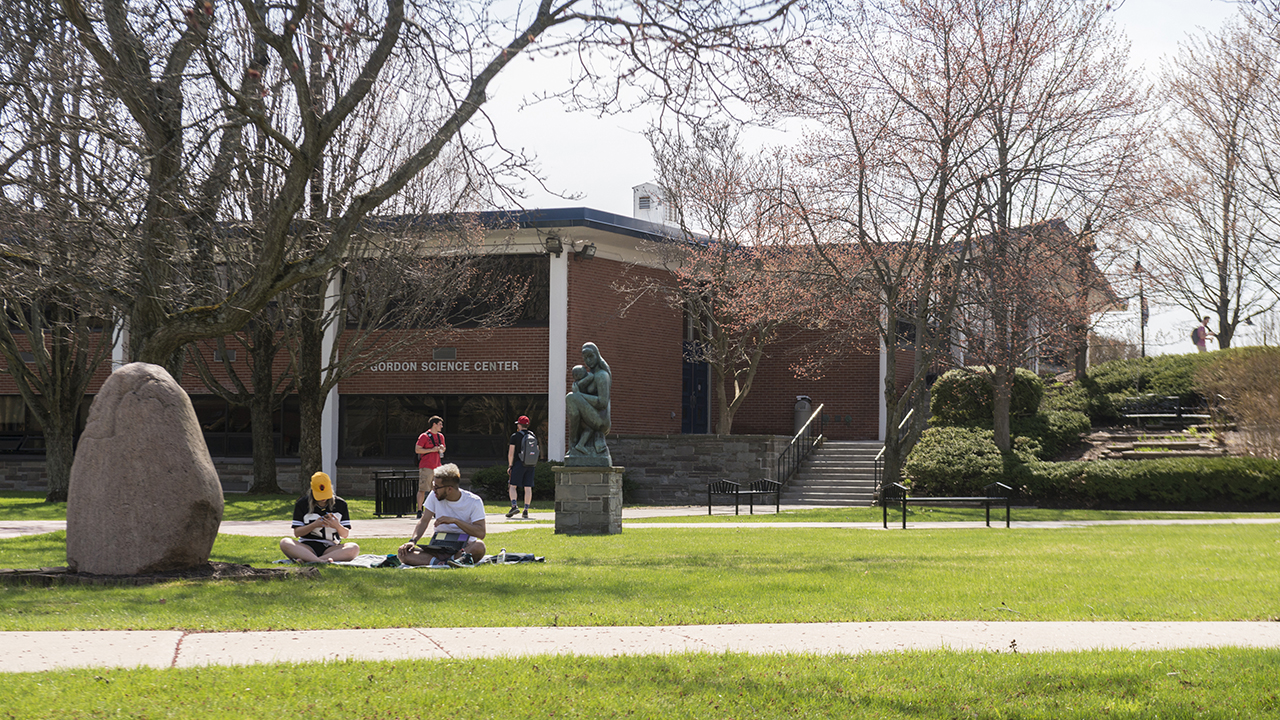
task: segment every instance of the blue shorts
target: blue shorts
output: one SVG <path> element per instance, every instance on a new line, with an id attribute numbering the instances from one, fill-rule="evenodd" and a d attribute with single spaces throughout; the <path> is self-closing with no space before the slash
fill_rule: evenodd
<path id="1" fill-rule="evenodd" d="M 522 464 L 515 464 L 511 468 L 508 484 L 518 487 L 534 487 L 535 468 L 523 466 Z"/>

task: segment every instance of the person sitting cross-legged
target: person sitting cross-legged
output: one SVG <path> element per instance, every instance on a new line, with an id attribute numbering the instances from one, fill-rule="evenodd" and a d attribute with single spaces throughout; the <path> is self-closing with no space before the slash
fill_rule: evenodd
<path id="1" fill-rule="evenodd" d="M 318 472 L 312 476 L 310 489 L 295 504 L 292 522 L 294 537 L 281 538 L 280 548 L 288 558 L 301 562 L 341 562 L 353 560 L 359 553 L 359 546 L 353 542 L 342 542 L 350 533 L 351 525 L 347 502 L 334 494 L 332 482 L 326 473 Z"/>
<path id="2" fill-rule="evenodd" d="M 483 539 L 486 533 L 484 504 L 480 497 L 460 487 L 460 472 L 456 464 L 449 463 L 435 469 L 431 492 L 426 497 L 421 518 L 416 525 L 411 540 L 399 547 L 397 554 L 400 562 L 406 565 L 459 565 L 482 559 L 486 551 Z M 461 533 L 463 546 L 455 552 L 430 550 L 417 544 L 433 521 L 435 525 L 434 532 Z"/>

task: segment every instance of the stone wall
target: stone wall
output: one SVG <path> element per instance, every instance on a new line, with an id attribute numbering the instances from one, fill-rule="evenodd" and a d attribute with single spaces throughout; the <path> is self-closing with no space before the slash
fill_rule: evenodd
<path id="1" fill-rule="evenodd" d="M 676 435 L 610 435 L 608 440 L 614 464 L 625 468 L 624 483 L 628 503 L 654 505 L 698 505 L 706 502 L 706 486 L 709 481 L 722 479 L 745 483 L 761 479 L 772 479 L 776 459 L 791 439 L 785 436 L 757 435 Z M 46 488 L 44 457 L 0 456 L 0 491 L 27 491 L 44 492 Z M 403 464 L 391 466 L 339 465 L 334 480 L 337 492 L 344 497 L 375 497 L 372 473 L 379 470 L 406 470 Z M 249 461 L 216 459 L 214 463 L 225 493 L 243 493 L 251 486 L 253 464 Z M 296 461 L 281 460 L 277 466 L 278 484 L 287 493 L 301 493 Z M 482 466 L 462 467 L 465 488 L 469 484 L 470 473 Z"/>
<path id="2" fill-rule="evenodd" d="M 729 480 L 743 484 L 763 479 L 773 479 L 776 458 L 786 447 L 790 437 L 766 435 L 610 435 L 608 441 L 614 464 L 625 468 L 624 483 L 628 504 L 665 505 L 697 505 L 706 503 L 706 485 L 712 480 Z"/>

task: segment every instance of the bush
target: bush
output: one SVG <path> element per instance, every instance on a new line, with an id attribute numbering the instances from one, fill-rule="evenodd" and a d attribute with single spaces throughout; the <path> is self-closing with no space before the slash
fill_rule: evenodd
<path id="1" fill-rule="evenodd" d="M 509 497 L 508 492 L 509 477 L 507 471 L 507 465 L 503 463 L 478 470 L 471 478 L 472 491 L 487 501 L 496 502 L 505 500 Z M 535 468 L 535 481 L 533 495 L 534 501 L 555 501 L 555 478 L 551 467 L 564 464 L 556 462 L 538 462 Z M 523 503 L 523 489 L 517 497 Z"/>
<path id="2" fill-rule="evenodd" d="M 1250 455 L 1280 460 L 1280 402 L 1277 402 L 1276 388 L 1280 386 L 1280 347 L 1247 347 L 1214 353 L 1216 359 L 1200 368 L 1195 375 L 1196 388 L 1204 397 L 1214 399 L 1210 404 L 1216 411 L 1224 411 L 1236 421 L 1242 438 L 1250 449 Z"/>
<path id="3" fill-rule="evenodd" d="M 937 426 L 967 426 L 990 425 L 993 417 L 993 395 L 990 367 L 974 367 L 948 371 L 937 380 L 931 389 L 931 401 L 932 423 Z M 1031 416 L 1037 411 L 1043 394 L 1043 383 L 1035 374 L 1019 367 L 1015 372 L 1010 405 L 1011 417 Z"/>
<path id="4" fill-rule="evenodd" d="M 1089 397 L 1084 384 L 1072 382 L 1068 384 L 1053 382 L 1045 386 L 1044 395 L 1039 408 L 1041 412 L 1058 411 L 1072 411 L 1088 415 Z"/>
<path id="5" fill-rule="evenodd" d="M 1051 460 L 1057 457 L 1065 450 L 1078 444 L 1082 435 L 1089 432 L 1091 425 L 1089 417 L 1082 412 L 1068 411 L 1039 412 L 1031 418 L 1016 418 L 1011 420 L 1011 434 L 1016 437 L 1021 436 L 1038 443 L 1040 447 L 1037 457 L 1043 460 Z"/>
<path id="6" fill-rule="evenodd" d="M 923 496 L 967 496 L 981 494 L 985 486 L 1004 479 L 1004 459 L 995 444 L 991 430 L 971 427 L 936 427 L 925 430 L 903 465 L 903 475 L 913 494 Z"/>
<path id="7" fill-rule="evenodd" d="M 1080 506 L 1139 504 L 1177 507 L 1236 506 L 1263 503 L 1280 503 L 1280 462 L 1257 458 L 1165 458 L 1139 461 L 1085 461 L 1054 463 L 1032 463 L 1025 466 L 1018 480 L 1020 494 L 1035 501 Z"/>

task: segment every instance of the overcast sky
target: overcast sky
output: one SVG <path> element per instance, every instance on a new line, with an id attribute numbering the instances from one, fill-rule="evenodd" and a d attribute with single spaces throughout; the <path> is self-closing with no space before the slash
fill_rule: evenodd
<path id="1" fill-rule="evenodd" d="M 642 134 L 651 118 L 645 113 L 599 118 L 587 114 L 567 113 L 555 102 L 519 108 L 526 94 L 561 79 L 553 75 L 565 69 L 551 62 L 521 60 L 514 71 L 500 75 L 486 108 L 506 146 L 535 152 L 549 188 L 581 196 L 569 201 L 544 192 L 533 183 L 524 185 L 530 196 L 524 203 L 527 208 L 584 206 L 628 216 L 632 215 L 632 186 L 654 179 L 648 144 Z M 1226 0 L 1124 0 L 1115 10 L 1117 22 L 1132 42 L 1131 63 L 1153 76 L 1160 68 L 1161 60 L 1175 53 L 1179 42 L 1202 29 L 1217 30 L 1225 19 L 1237 14 L 1237 4 Z M 1190 351 L 1189 331 L 1195 325 L 1185 311 L 1165 311 L 1155 307 L 1147 339 L 1148 354 Z M 1108 334 L 1137 337 L 1136 320 L 1117 316 Z"/>

